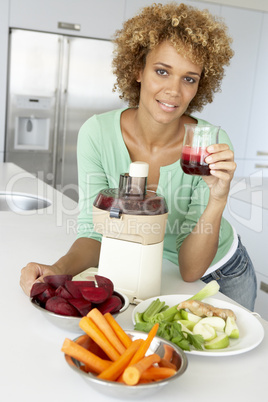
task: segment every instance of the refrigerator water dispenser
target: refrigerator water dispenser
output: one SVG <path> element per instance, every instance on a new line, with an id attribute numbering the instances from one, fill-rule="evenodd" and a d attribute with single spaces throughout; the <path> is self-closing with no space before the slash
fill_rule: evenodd
<path id="1" fill-rule="evenodd" d="M 28 117 L 17 117 L 15 125 L 14 149 L 21 150 L 49 150 L 49 140 L 50 118 L 39 118 L 30 116 Z"/>

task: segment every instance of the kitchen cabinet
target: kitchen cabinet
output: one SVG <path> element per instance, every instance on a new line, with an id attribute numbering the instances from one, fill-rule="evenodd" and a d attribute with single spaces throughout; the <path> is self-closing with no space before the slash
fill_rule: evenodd
<path id="1" fill-rule="evenodd" d="M 265 160 L 263 155 L 260 159 L 249 159 L 245 158 L 243 161 L 243 170 L 240 175 L 240 176 L 244 176 L 248 177 L 252 175 L 259 174 L 259 175 L 264 177 L 268 177 L 268 156 Z M 264 143 L 266 139 L 264 135 L 263 138 L 262 136 Z"/>
<path id="2" fill-rule="evenodd" d="M 257 298 L 255 307 L 255 311 L 261 315 L 264 319 L 268 320 L 268 275 L 267 252 L 268 224 L 268 184 L 267 179 L 257 178 L 246 183 L 245 178 L 233 183 L 229 200 L 224 213 L 225 218 L 234 226 L 237 232 L 241 237 L 242 242 L 246 248 L 255 268 L 257 276 Z"/>
<path id="3" fill-rule="evenodd" d="M 244 159 L 240 158 L 237 158 L 235 153 L 234 159 L 235 157 L 235 161 L 237 165 L 235 173 L 235 176 L 239 177 L 243 177 L 244 173 Z"/>
<path id="4" fill-rule="evenodd" d="M 246 159 L 255 159 L 256 164 L 265 164 L 264 173 L 268 177 L 268 127 L 265 121 L 265 116 L 267 115 L 268 107 L 268 99 L 267 95 L 268 91 L 268 77 L 267 73 L 268 69 L 268 48 L 267 44 L 268 30 L 268 13 L 263 13 L 261 23 L 261 31 L 260 40 L 258 44 L 258 57 L 256 61 L 256 67 L 254 75 L 255 79 L 253 95 L 251 101 L 251 118 L 249 124 L 249 132 L 246 151 Z"/>
<path id="5" fill-rule="evenodd" d="M 220 13 L 229 28 L 230 35 L 233 39 L 233 47 L 235 54 L 230 64 L 226 69 L 226 74 L 222 82 L 221 91 L 215 95 L 213 103 L 206 106 L 200 114 L 200 116 L 214 124 L 219 125 L 227 132 L 233 144 L 236 158 L 241 159 L 245 158 L 248 134 L 251 116 L 252 99 L 255 82 L 255 68 L 257 63 L 258 53 L 258 45 L 261 33 L 262 13 L 255 11 L 223 6 Z M 250 25 L 251 29 L 247 29 Z"/>
<path id="6" fill-rule="evenodd" d="M 235 228 L 238 234 L 240 234 L 244 245 L 245 245 L 254 264 L 256 271 L 268 277 L 267 250 L 268 226 L 268 210 L 264 208 L 263 201 L 264 196 L 263 191 L 253 187 L 250 192 L 249 198 L 243 200 L 234 198 L 237 194 L 233 193 L 229 199 L 225 210 L 224 215 Z"/>
<path id="7" fill-rule="evenodd" d="M 268 109 L 268 78 L 267 74 L 268 66 L 268 50 L 267 46 L 268 26 L 268 12 L 263 12 L 223 6 L 220 13 L 224 19 L 234 40 L 233 47 L 235 54 L 230 66 L 226 70 L 226 75 L 222 84 L 221 93 L 216 94 L 212 104 L 206 106 L 200 116 L 216 124 L 221 125 L 227 132 L 233 143 L 237 165 L 236 176 L 250 176 L 258 172 L 264 177 L 268 177 L 268 128 L 263 123 L 263 118 L 266 114 Z"/>
<path id="8" fill-rule="evenodd" d="M 66 34 L 77 36 L 91 37 L 105 39 L 110 39 L 115 30 L 119 28 L 123 22 L 124 12 L 124 0 L 103 0 L 99 1 L 91 0 L 57 0 L 48 0 L 44 1 L 30 0 L 10 0 L 10 26 L 14 28 L 18 28 L 57 33 Z M 58 26 L 62 23 L 62 27 Z"/>
<path id="9" fill-rule="evenodd" d="M 255 307 L 255 311 L 259 313 L 263 319 L 268 320 L 268 276 L 265 276 L 257 272 L 257 280 L 258 296 L 256 300 Z"/>
<path id="10" fill-rule="evenodd" d="M 226 70 L 226 77 L 223 83 L 222 90 L 222 94 L 224 94 L 224 102 L 219 102 L 216 106 L 220 106 L 223 124 L 225 125 L 224 111 L 228 111 L 228 115 L 226 129 L 229 133 L 233 143 L 237 158 L 244 157 L 245 155 L 249 124 L 251 117 L 252 95 L 254 90 L 255 80 L 255 71 L 258 55 L 258 45 L 261 34 L 262 12 L 229 7 L 222 7 L 221 15 L 229 28 L 230 34 L 233 38 L 233 47 L 235 55 L 230 65 Z"/>

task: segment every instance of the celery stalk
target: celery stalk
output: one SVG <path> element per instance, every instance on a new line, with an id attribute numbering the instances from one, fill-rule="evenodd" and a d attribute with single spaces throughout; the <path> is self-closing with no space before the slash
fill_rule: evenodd
<path id="1" fill-rule="evenodd" d="M 162 321 L 169 322 L 174 320 L 174 317 L 177 312 L 178 314 L 178 310 L 177 308 L 178 304 L 176 305 L 156 314 L 151 317 L 150 322 L 156 323 L 159 322 L 159 323 Z"/>
<path id="2" fill-rule="evenodd" d="M 220 287 L 216 280 L 212 280 L 212 281 L 205 285 L 200 291 L 190 298 L 186 300 L 196 300 L 200 301 L 206 298 L 213 296 L 219 291 Z"/>
<path id="3" fill-rule="evenodd" d="M 143 318 L 143 313 L 141 313 L 137 312 L 135 315 L 135 322 L 138 323 L 143 323 L 145 322 Z"/>
<path id="4" fill-rule="evenodd" d="M 151 303 L 143 313 L 143 315 L 142 317 L 145 322 L 150 322 L 152 317 L 154 316 L 161 311 L 161 309 L 165 306 L 165 302 L 161 302 L 158 297 L 157 299 L 151 302 Z"/>
<path id="5" fill-rule="evenodd" d="M 169 307 L 163 302 L 161 302 L 158 297 L 157 299 L 151 302 L 151 303 L 143 313 L 137 315 L 135 318 L 136 323 L 140 323 L 144 322 L 155 323 L 159 322 L 159 323 L 163 321 L 168 322 L 175 320 L 175 315 L 179 313 L 177 308 L 179 303 L 175 306 Z M 198 300 L 200 301 L 206 298 L 210 297 L 214 295 L 218 292 L 220 287 L 217 282 L 218 281 L 213 280 L 207 284 L 197 293 L 193 296 L 186 300 Z"/>
<path id="6" fill-rule="evenodd" d="M 190 298 L 187 300 L 197 300 L 201 301 L 205 298 L 210 297 L 214 295 L 218 292 L 220 287 L 215 279 L 204 286 L 200 291 Z M 154 323 L 163 321 L 168 322 L 174 320 L 175 314 L 179 312 L 177 308 L 179 303 L 178 304 L 165 310 L 158 313 L 154 313 L 154 315 L 150 315 L 148 321 Z M 146 319 L 143 316 L 144 320 Z"/>

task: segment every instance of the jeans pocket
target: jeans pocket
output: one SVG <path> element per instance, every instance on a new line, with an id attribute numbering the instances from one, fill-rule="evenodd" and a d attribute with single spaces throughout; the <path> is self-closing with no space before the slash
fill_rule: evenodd
<path id="1" fill-rule="evenodd" d="M 246 270 L 248 266 L 249 261 L 248 256 L 246 251 L 238 248 L 236 252 L 229 262 L 227 262 L 220 270 L 220 277 L 225 278 L 234 278 L 243 275 Z"/>

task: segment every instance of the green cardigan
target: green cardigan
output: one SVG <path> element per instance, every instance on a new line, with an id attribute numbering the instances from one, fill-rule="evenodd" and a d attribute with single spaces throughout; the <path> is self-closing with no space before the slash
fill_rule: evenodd
<path id="1" fill-rule="evenodd" d="M 123 139 L 120 127 L 121 112 L 126 109 L 120 109 L 93 116 L 84 123 L 79 132 L 77 149 L 79 188 L 79 203 L 80 213 L 78 218 L 77 237 L 88 237 L 101 241 L 101 235 L 94 232 L 92 220 L 92 206 L 95 199 L 100 190 L 106 188 L 118 188 L 120 174 L 128 172 L 131 161 L 128 151 Z M 165 197 L 168 206 L 169 212 L 164 241 L 163 258 L 167 259 L 178 265 L 178 253 L 183 241 L 193 228 L 206 207 L 209 196 L 208 186 L 200 176 L 192 176 L 186 174 L 182 171 L 179 158 L 174 164 L 160 167 L 160 177 L 157 192 Z M 213 265 L 227 254 L 233 241 L 233 230 L 230 224 L 222 217 L 218 250 L 211 265 Z M 232 148 L 230 140 L 225 131 L 220 129 L 219 142 L 226 143 Z M 202 124 L 207 123 L 197 117 L 198 123 Z M 205 227 L 201 230 L 210 230 Z"/>

